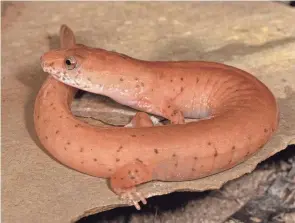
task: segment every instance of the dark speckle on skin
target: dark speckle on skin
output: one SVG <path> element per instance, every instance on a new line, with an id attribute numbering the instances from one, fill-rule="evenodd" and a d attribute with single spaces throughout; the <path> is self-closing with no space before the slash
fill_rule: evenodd
<path id="1" fill-rule="evenodd" d="M 48 136 L 45 136 L 46 141 L 48 138 Z"/>
<path id="2" fill-rule="evenodd" d="M 117 150 L 117 152 L 120 152 L 123 147 L 122 144 Z"/>
<path id="3" fill-rule="evenodd" d="M 95 158 L 92 160 L 95 162 L 97 162 L 97 159 Z"/>
<path id="4" fill-rule="evenodd" d="M 197 84 L 199 82 L 199 78 L 197 76 L 196 81 Z"/>
<path id="5" fill-rule="evenodd" d="M 176 155 L 177 154 L 173 153 L 172 157 L 176 157 Z"/>
<path id="6" fill-rule="evenodd" d="M 197 158 L 195 155 L 194 160 L 198 160 L 198 156 Z"/>
<path id="7" fill-rule="evenodd" d="M 123 81 L 125 80 L 122 78 L 120 78 L 121 83 Z"/>
<path id="8" fill-rule="evenodd" d="M 232 146 L 232 150 L 235 150 L 237 148 L 234 146 Z"/>
<path id="9" fill-rule="evenodd" d="M 268 131 L 268 129 L 265 128 L 264 131 L 266 134 Z"/>
<path id="10" fill-rule="evenodd" d="M 177 114 L 177 110 L 175 110 L 172 112 L 172 116 L 176 115 Z"/>
<path id="11" fill-rule="evenodd" d="M 56 133 L 57 135 L 59 132 L 59 130 L 57 130 Z"/>
<path id="12" fill-rule="evenodd" d="M 131 137 L 136 137 L 136 135 L 131 135 Z"/>
<path id="13" fill-rule="evenodd" d="M 67 147 L 64 147 L 64 150 L 67 151 Z"/>
<path id="14" fill-rule="evenodd" d="M 173 79 L 171 79 L 170 82 L 173 82 Z"/>
<path id="15" fill-rule="evenodd" d="M 196 171 L 196 169 L 194 168 L 192 168 L 192 171 Z"/>
<path id="16" fill-rule="evenodd" d="M 139 80 L 137 77 L 133 78 L 137 81 Z"/>
<path id="17" fill-rule="evenodd" d="M 80 152 L 83 152 L 84 150 L 84 148 L 82 146 L 80 149 Z"/>
<path id="18" fill-rule="evenodd" d="M 184 80 L 182 76 L 180 79 L 182 82 Z"/>
<path id="19" fill-rule="evenodd" d="M 119 162 L 121 160 L 118 158 L 117 157 L 116 162 Z"/>
<path id="20" fill-rule="evenodd" d="M 113 170 L 110 168 L 107 170 L 110 172 Z"/>
<path id="21" fill-rule="evenodd" d="M 79 127 L 81 125 L 79 124 L 75 124 L 75 127 Z"/>
<path id="22" fill-rule="evenodd" d="M 122 177 L 119 179 L 124 180 L 124 178 Z"/>
<path id="23" fill-rule="evenodd" d="M 156 149 L 154 149 L 154 153 L 157 154 L 160 152 Z"/>
<path id="24" fill-rule="evenodd" d="M 214 153 L 214 157 L 217 157 L 218 155 L 217 149 L 215 148 L 213 149 L 215 149 Z"/>
<path id="25" fill-rule="evenodd" d="M 143 161 L 138 158 L 135 160 L 141 163 L 143 163 Z"/>
<path id="26" fill-rule="evenodd" d="M 68 145 L 72 144 L 68 141 L 67 144 Z"/>
<path id="27" fill-rule="evenodd" d="M 180 91 L 183 92 L 184 88 L 185 87 L 181 87 Z"/>
<path id="28" fill-rule="evenodd" d="M 211 142 L 206 143 L 210 146 L 211 144 Z"/>

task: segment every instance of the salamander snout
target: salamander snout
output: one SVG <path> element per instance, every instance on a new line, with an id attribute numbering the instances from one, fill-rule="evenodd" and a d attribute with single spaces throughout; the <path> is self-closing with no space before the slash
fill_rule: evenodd
<path id="1" fill-rule="evenodd" d="M 43 59 L 43 56 L 41 56 L 40 59 L 41 66 L 44 71 L 44 67 L 46 66 L 46 64 Z"/>
<path id="2" fill-rule="evenodd" d="M 43 54 L 40 58 L 40 64 L 44 72 L 46 72 L 52 75 L 57 78 L 61 78 L 62 70 L 63 72 L 62 64 L 62 60 L 61 60 L 55 56 L 50 52 Z"/>

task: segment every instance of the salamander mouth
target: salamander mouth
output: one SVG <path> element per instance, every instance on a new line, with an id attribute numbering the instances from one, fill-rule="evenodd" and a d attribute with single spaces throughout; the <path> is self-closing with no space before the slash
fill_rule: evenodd
<path id="1" fill-rule="evenodd" d="M 48 67 L 44 66 L 43 69 L 43 71 L 48 73 L 53 76 L 59 79 L 61 79 L 64 75 L 64 73 L 63 72 L 58 70 L 51 67 Z"/>
<path id="2" fill-rule="evenodd" d="M 71 74 L 67 72 L 67 71 L 63 69 L 59 69 L 55 67 L 53 67 L 54 63 L 43 62 L 41 57 L 41 66 L 44 72 L 46 72 L 53 76 L 54 78 L 63 83 L 71 86 L 76 87 L 80 89 L 85 89 L 90 88 L 91 84 L 90 80 L 85 80 L 81 75 L 75 74 Z"/>
<path id="3" fill-rule="evenodd" d="M 53 77 L 59 81 L 63 82 L 63 83 L 71 86 L 76 87 L 80 89 L 85 89 L 90 87 L 91 86 L 91 82 L 89 80 L 85 81 L 87 80 L 82 81 L 82 77 L 78 77 L 78 75 L 75 76 L 77 77 L 72 77 L 65 71 L 59 70 L 50 66 L 47 66 L 42 64 L 43 71 L 48 73 L 53 76 Z M 80 84 L 83 83 L 85 84 Z"/>

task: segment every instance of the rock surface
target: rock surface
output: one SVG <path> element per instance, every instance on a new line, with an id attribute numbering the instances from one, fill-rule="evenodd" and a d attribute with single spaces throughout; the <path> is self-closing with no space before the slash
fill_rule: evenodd
<path id="1" fill-rule="evenodd" d="M 188 2 L 184 3 L 168 2 L 87 2 L 40 2 L 10 3 L 4 2 L 2 6 L 2 61 L 2 121 L 3 147 L 2 151 L 3 173 L 3 222 L 53 222 L 70 222 L 90 214 L 125 205 L 108 188 L 105 180 L 92 177 L 76 172 L 52 160 L 41 147 L 34 131 L 32 114 L 35 97 L 47 74 L 42 72 L 39 62 L 40 55 L 51 48 L 59 48 L 57 34 L 61 24 L 66 23 L 73 29 L 79 42 L 92 46 L 118 51 L 140 59 L 151 60 L 206 60 L 220 62 L 238 67 L 252 73 L 265 83 L 275 94 L 281 110 L 281 120 L 279 130 L 273 138 L 261 151 L 244 163 L 228 171 L 198 180 L 186 182 L 151 182 L 140 187 L 141 192 L 149 197 L 180 190 L 197 191 L 220 188 L 225 182 L 239 177 L 252 171 L 258 163 L 285 148 L 288 144 L 295 143 L 295 28 L 291 26 L 295 11 L 283 4 L 271 2 Z M 132 110 L 124 110 L 119 106 L 108 108 L 92 103 L 87 95 L 80 99 L 87 103 L 92 113 L 87 112 L 77 100 L 73 105 L 73 112 L 80 116 L 92 116 L 103 121 L 125 123 L 132 114 Z"/>

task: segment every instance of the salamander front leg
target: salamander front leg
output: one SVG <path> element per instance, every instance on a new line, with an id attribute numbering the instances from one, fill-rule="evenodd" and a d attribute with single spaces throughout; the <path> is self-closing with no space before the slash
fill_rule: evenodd
<path id="1" fill-rule="evenodd" d="M 110 186 L 112 190 L 124 200 L 128 201 L 133 203 L 133 204 L 137 210 L 141 210 L 140 209 L 139 203 L 138 205 L 139 199 L 144 204 L 148 203 L 147 202 L 145 198 L 140 192 L 136 191 L 136 186 L 143 183 L 148 182 L 152 180 L 152 176 L 151 172 L 147 166 L 143 164 L 141 160 L 137 160 L 132 163 L 127 164 L 117 170 L 110 179 Z"/>
<path id="2" fill-rule="evenodd" d="M 185 120 L 183 114 L 174 104 L 167 102 L 166 104 L 165 102 L 161 110 L 162 115 L 169 120 L 170 120 L 171 124 L 184 124 L 185 122 Z"/>

